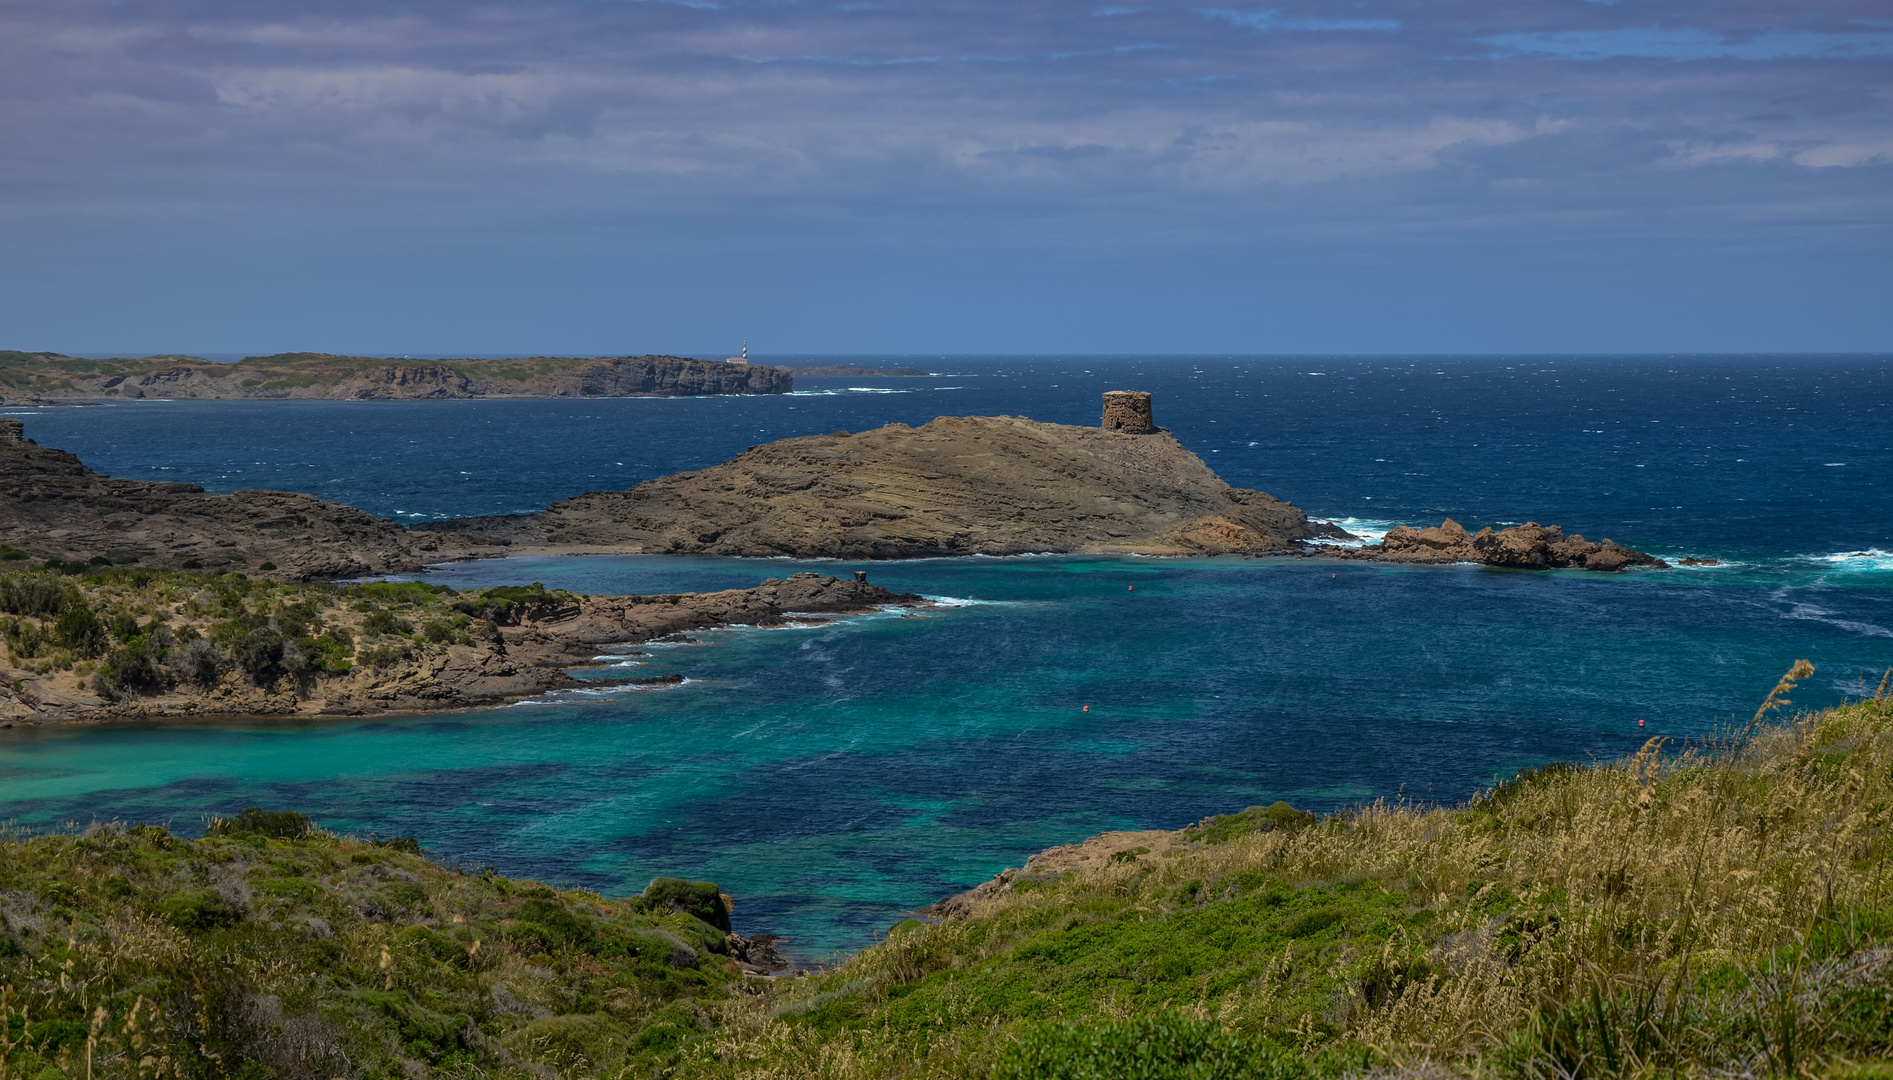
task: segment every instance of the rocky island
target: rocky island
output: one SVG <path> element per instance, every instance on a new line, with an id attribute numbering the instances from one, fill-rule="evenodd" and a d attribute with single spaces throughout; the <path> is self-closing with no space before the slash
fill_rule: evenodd
<path id="1" fill-rule="evenodd" d="M 518 553 L 619 552 L 880 559 L 979 554 L 1064 553 L 1220 554 L 1292 551 L 1311 539 L 1349 539 L 1348 534 L 1262 492 L 1231 487 L 1169 433 L 1151 423 L 1149 394 L 1122 392 L 1110 396 L 1115 410 L 1131 409 L 1132 422 L 1106 416 L 1116 427 L 1060 425 L 1016 417 L 941 417 L 917 429 L 898 422 L 872 431 L 791 438 L 755 447 L 721 465 L 644 482 L 626 491 L 596 492 L 557 502 L 540 514 L 427 523 L 417 530 L 508 541 Z"/>
<path id="2" fill-rule="evenodd" d="M 248 357 L 232 365 L 182 355 L 112 360 L 88 360 L 59 354 L 0 351 L 0 404 L 157 399 L 270 400 L 301 399 L 366 400 L 742 395 L 789 393 L 794 383 L 788 368 L 655 355 L 588 358 L 540 357 L 518 359 L 426 361 L 303 353 Z"/>
<path id="3" fill-rule="evenodd" d="M 1295 554 L 1410 563 L 1466 562 L 1525 569 L 1581 568 L 1608 571 L 1663 563 L 1608 540 L 1599 545 L 1536 523 L 1473 537 L 1451 520 L 1432 530 L 1395 529 L 1382 544 L 1342 548 L 1354 536 L 1264 492 L 1231 487 L 1165 429 L 1155 426 L 1149 393 L 1115 390 L 1105 394 L 1100 427 L 1064 426 L 1017 417 L 941 417 L 916 429 L 900 422 L 869 431 L 787 439 L 755 447 L 719 466 L 650 480 L 628 490 L 590 493 L 554 503 L 538 514 L 463 519 L 417 524 L 416 531 L 510 545 L 517 554 L 640 553 L 888 559 L 979 554 L 1064 553 L 1132 553 L 1148 555 Z"/>
<path id="4" fill-rule="evenodd" d="M 1413 563 L 1465 562 L 1520 569 L 1661 567 L 1663 562 L 1605 539 L 1601 544 L 1536 523 L 1472 535 L 1450 520 L 1433 529 L 1396 528 L 1380 544 L 1346 547 L 1356 537 L 1264 492 L 1231 487 L 1154 420 L 1148 393 L 1109 392 L 1100 427 L 1053 424 L 1017 417 L 942 417 L 916 428 L 897 422 L 872 431 L 791 438 L 755 447 L 718 466 L 649 480 L 628 490 L 587 493 L 527 515 L 466 518 L 404 526 L 305 495 L 260 491 L 212 494 L 195 485 L 114 479 L 95 474 L 70 453 L 36 446 L 17 419 L 0 419 L 0 541 L 41 559 L 179 569 L 244 569 L 283 579 L 309 581 L 416 571 L 425 564 L 500 554 L 543 555 L 626 553 L 873 559 L 1038 553 L 1303 555 Z"/>

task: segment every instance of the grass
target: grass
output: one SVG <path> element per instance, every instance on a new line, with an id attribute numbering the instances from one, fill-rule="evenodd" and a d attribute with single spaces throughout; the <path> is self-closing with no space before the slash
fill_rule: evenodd
<path id="1" fill-rule="evenodd" d="M 386 843 L 330 836 L 294 813 L 250 811 L 211 824 L 204 840 L 183 839 L 157 827 L 96 825 L 82 833 L 0 841 L 0 1078 L 493 1075 L 524 1077 L 602 1073 L 645 1076 L 676 1061 L 679 1048 L 699 1034 L 738 977 L 723 951 L 723 935 L 696 917 L 640 900 L 617 900 L 438 865 L 422 857 L 413 841 Z"/>
<path id="2" fill-rule="evenodd" d="M 80 1072 L 88 1050 L 94 1075 L 142 1075 L 135 1041 L 162 1027 L 176 1075 L 508 1075 L 712 1078 L 1145 1078 L 1151 1080 L 1298 1080 L 1340 1076 L 1549 1080 L 1580 1077 L 1893 1076 L 1893 896 L 1887 845 L 1893 818 L 1893 700 L 1886 696 L 1777 721 L 1806 668 L 1796 667 L 1746 729 L 1680 748 L 1656 739 L 1626 761 L 1531 770 L 1455 808 L 1380 802 L 1315 821 L 1282 805 L 1211 819 L 1158 844 L 1058 874 L 1013 874 L 946 922 L 907 921 L 849 960 L 806 979 L 740 979 L 718 963 L 715 887 L 666 883 L 641 902 L 614 901 L 440 867 L 409 851 L 297 830 L 299 818 L 249 813 L 192 842 L 149 828 L 11 841 L 0 849 L 0 903 L 12 952 L 0 957 L 17 1057 Z M 696 967 L 664 960 L 649 935 L 663 931 L 696 953 Z"/>
<path id="3" fill-rule="evenodd" d="M 1279 806 L 1220 819 L 1185 833 L 1171 852 L 1110 861 L 980 901 L 970 917 L 933 925 L 910 924 L 809 984 L 726 1006 L 717 1038 L 697 1046 L 677 1075 L 711 1077 L 1260 1076 L 1381 1072 L 1530 1078 L 1745 1075 L 1878 1075 L 1893 1052 L 1893 900 L 1886 843 L 1893 784 L 1893 702 L 1880 698 L 1678 749 L 1655 740 L 1629 761 L 1529 772 L 1456 809 L 1378 803 L 1301 827 Z M 1135 1026 L 1154 1022 L 1183 1033 L 1156 1039 Z M 1797 669 L 1764 711 L 1773 712 L 1805 670 Z"/>

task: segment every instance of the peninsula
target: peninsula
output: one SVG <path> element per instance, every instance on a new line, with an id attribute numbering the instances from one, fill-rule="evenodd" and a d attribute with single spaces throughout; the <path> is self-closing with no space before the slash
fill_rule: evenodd
<path id="1" fill-rule="evenodd" d="M 649 596 L 589 596 L 534 585 L 462 591 L 415 582 L 285 585 L 236 573 L 163 572 L 131 567 L 25 567 L 14 549 L 0 549 L 0 725 L 210 715 L 351 716 L 421 712 L 495 704 L 576 686 L 669 685 L 683 681 L 676 675 L 582 682 L 568 672 L 612 663 L 636 671 L 635 645 L 726 625 L 769 627 L 896 607 L 927 606 L 923 598 L 852 580 L 800 573 L 741 590 Z"/>
<path id="2" fill-rule="evenodd" d="M 0 351 L 0 403 L 17 404 L 154 399 L 279 400 L 295 399 L 394 400 L 481 398 L 659 397 L 782 394 L 793 389 L 790 369 L 657 355 L 588 358 L 540 357 L 518 359 L 421 361 L 295 352 L 247 358 L 230 365 L 187 356 L 158 356 L 135 359 L 90 360 L 58 354 Z"/>

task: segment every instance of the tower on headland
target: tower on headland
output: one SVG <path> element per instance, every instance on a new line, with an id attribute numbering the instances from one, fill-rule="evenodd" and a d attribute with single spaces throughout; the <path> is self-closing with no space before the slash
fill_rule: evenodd
<path id="1" fill-rule="evenodd" d="M 727 358 L 725 362 L 736 364 L 747 365 L 747 343 L 745 339 L 742 345 L 741 356 Z"/>
<path id="2" fill-rule="evenodd" d="M 1151 394 L 1143 391 L 1110 391 L 1103 394 L 1102 426 L 1104 430 L 1132 434 L 1148 434 L 1156 431 L 1153 421 Z"/>

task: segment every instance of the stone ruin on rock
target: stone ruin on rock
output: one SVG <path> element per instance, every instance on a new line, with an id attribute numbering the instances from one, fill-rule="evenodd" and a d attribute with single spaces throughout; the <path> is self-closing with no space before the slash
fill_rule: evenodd
<path id="1" fill-rule="evenodd" d="M 1141 391 L 1110 391 L 1103 394 L 1103 410 L 1101 427 L 1105 430 L 1131 434 L 1150 434 L 1159 430 L 1154 426 L 1150 393 Z"/>

